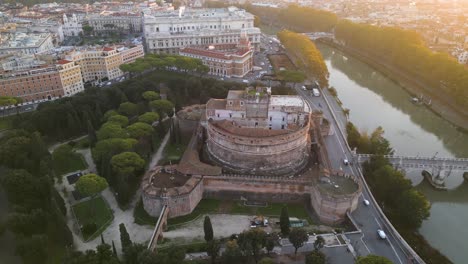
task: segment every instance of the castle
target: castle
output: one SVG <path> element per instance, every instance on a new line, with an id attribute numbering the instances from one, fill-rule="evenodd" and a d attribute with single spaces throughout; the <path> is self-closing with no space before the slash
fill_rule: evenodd
<path id="1" fill-rule="evenodd" d="M 168 218 L 190 214 L 203 197 L 236 200 L 243 198 L 256 201 L 279 202 L 296 202 L 309 203 L 323 223 L 335 224 L 344 221 L 347 211 L 354 211 L 362 187 L 353 176 L 331 171 L 328 166 L 328 158 L 323 146 L 323 137 L 330 133 L 329 125 L 320 112 L 313 111 L 308 103 L 299 96 L 281 95 L 271 95 L 271 88 L 261 87 L 257 88 L 249 87 L 245 90 L 230 90 L 226 99 L 210 99 L 206 105 L 198 105 L 185 108 L 177 113 L 177 121 L 182 132 L 191 133 L 192 137 L 179 164 L 153 167 L 143 178 L 143 206 L 150 215 L 158 216 L 165 204 L 169 209 Z M 345 192 L 337 192 L 330 182 L 339 181 L 351 187 Z"/>

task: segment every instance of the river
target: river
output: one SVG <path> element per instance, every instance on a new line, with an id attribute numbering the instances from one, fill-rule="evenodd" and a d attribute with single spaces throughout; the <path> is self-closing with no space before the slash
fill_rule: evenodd
<path id="1" fill-rule="evenodd" d="M 468 157 L 468 134 L 460 131 L 448 122 L 441 118 L 425 107 L 413 104 L 410 100 L 410 95 L 400 86 L 370 66 L 329 46 L 319 44 L 318 47 L 323 55 L 330 73 L 330 83 L 337 91 L 344 108 L 350 109 L 349 119 L 361 130 L 370 132 L 380 125 L 385 131 L 385 135 L 398 155 L 410 155 L 446 157 Z M 452 171 L 451 175 L 446 179 L 446 185 L 450 191 L 436 191 L 421 177 L 421 171 L 407 171 L 406 173 L 418 190 L 422 191 L 432 204 L 431 215 L 423 224 L 419 231 L 434 247 L 438 249 L 455 263 L 465 263 L 468 250 L 466 221 L 468 217 L 468 182 L 464 182 L 461 172 Z"/>

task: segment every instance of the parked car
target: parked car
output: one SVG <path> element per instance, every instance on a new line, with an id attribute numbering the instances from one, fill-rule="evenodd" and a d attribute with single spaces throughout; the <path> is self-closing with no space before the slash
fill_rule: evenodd
<path id="1" fill-rule="evenodd" d="M 382 239 L 386 239 L 387 237 L 384 231 L 380 229 L 378 229 L 377 232 L 378 236 Z"/>

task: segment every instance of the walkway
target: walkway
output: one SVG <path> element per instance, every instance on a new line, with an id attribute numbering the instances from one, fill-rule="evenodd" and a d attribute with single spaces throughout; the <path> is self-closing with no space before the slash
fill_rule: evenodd
<path id="1" fill-rule="evenodd" d="M 102 196 L 107 202 L 114 214 L 114 220 L 103 233 L 104 240 L 108 243 L 114 241 L 117 251 L 121 253 L 120 237 L 119 224 L 124 223 L 132 241 L 140 243 L 147 243 L 152 235 L 153 226 L 144 226 L 134 223 L 133 210 L 140 198 L 141 190 L 139 189 L 130 203 L 129 207 L 125 210 L 120 209 L 114 195 L 108 188 L 102 192 Z M 78 234 L 76 223 L 74 219 L 71 216 L 70 204 L 74 202 L 70 191 L 74 189 L 64 178 L 64 181 L 60 184 L 56 182 L 55 187 L 66 202 L 65 204 L 67 209 L 67 224 L 73 234 L 74 246 L 75 250 L 84 251 L 90 249 L 94 249 L 102 242 L 99 236 L 95 239 L 85 243 Z M 169 140 L 170 133 L 167 133 L 164 138 L 158 150 L 153 156 L 149 164 L 148 168 L 151 168 L 161 160 L 164 148 Z M 91 152 L 88 148 L 88 151 L 84 150 L 79 152 L 84 155 L 89 167 L 88 171 L 95 171 L 95 166 L 91 156 Z M 53 145 L 49 148 L 49 152 L 61 145 L 69 142 L 64 142 Z M 63 188 L 67 189 L 68 196 L 66 198 L 63 192 Z"/>

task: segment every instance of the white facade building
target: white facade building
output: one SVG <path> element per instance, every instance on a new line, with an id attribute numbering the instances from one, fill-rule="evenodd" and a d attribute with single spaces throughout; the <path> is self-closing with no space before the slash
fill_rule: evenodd
<path id="1" fill-rule="evenodd" d="M 186 11 L 183 7 L 176 11 L 157 12 L 150 15 L 145 15 L 143 21 L 143 26 L 146 50 L 150 53 L 170 53 L 177 54 L 180 49 L 188 46 L 192 46 L 216 44 L 235 44 L 240 42 L 241 33 L 245 33 L 248 37 L 251 44 L 257 49 L 260 42 L 261 33 L 259 28 L 254 27 L 254 16 L 244 10 L 233 7 L 218 9 L 190 9 Z"/>
<path id="2" fill-rule="evenodd" d="M 66 37 L 70 37 L 79 36 L 83 31 L 82 27 L 84 27 L 82 23 L 74 13 L 69 19 L 65 13 L 63 16 L 63 27 L 62 25 L 63 35 Z"/>
<path id="3" fill-rule="evenodd" d="M 22 53 L 23 54 L 35 54 L 49 51 L 53 49 L 54 47 L 52 40 L 52 35 L 49 33 L 39 33 L 41 34 L 33 33 L 8 33 L 1 35 L 0 43 L 0 54 Z"/>
<path id="4" fill-rule="evenodd" d="M 108 33 L 112 32 L 123 33 L 137 33 L 142 32 L 142 15 L 138 13 L 122 12 L 116 12 L 104 11 L 99 14 L 94 14 L 88 17 L 89 26 L 93 27 L 93 31 L 96 33 Z"/>

